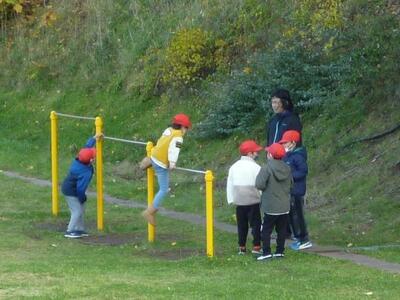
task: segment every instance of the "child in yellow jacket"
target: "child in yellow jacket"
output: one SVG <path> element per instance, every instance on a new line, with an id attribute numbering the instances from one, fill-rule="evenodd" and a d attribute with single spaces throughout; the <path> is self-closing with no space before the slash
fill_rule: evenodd
<path id="1" fill-rule="evenodd" d="M 158 140 L 156 146 L 152 149 L 151 156 L 152 165 L 155 171 L 158 181 L 159 189 L 154 198 L 153 204 L 144 211 L 143 210 L 142 215 L 150 224 L 155 225 L 155 215 L 159 208 L 161 203 L 169 191 L 169 171 L 175 168 L 183 141 L 183 137 L 191 126 L 191 122 L 188 116 L 182 113 L 174 116 L 172 121 L 172 125 L 166 129 L 164 131 L 162 135 Z"/>

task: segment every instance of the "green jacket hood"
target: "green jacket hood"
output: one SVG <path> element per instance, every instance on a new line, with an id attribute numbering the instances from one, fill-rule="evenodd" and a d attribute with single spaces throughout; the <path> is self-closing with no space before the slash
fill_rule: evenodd
<path id="1" fill-rule="evenodd" d="M 272 174 L 277 181 L 282 181 L 286 180 L 291 176 L 291 172 L 290 168 L 287 168 L 286 164 L 282 161 L 273 159 L 269 161 L 269 163 L 270 169 Z"/>

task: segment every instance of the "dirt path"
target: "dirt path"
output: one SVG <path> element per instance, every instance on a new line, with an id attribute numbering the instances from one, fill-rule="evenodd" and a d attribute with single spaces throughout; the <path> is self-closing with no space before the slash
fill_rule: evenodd
<path id="1" fill-rule="evenodd" d="M 400 264 L 383 261 L 368 256 L 351 253 L 339 247 L 321 246 L 317 245 L 314 243 L 311 249 L 303 250 L 306 252 L 328 257 L 335 259 L 349 260 L 357 264 L 370 267 L 388 272 L 400 274 Z M 178 212 L 161 208 L 158 214 L 171 218 L 184 221 L 203 226 L 205 226 L 205 217 L 190 213 Z M 145 204 L 130 200 L 116 198 L 108 195 L 104 195 L 105 201 L 112 204 L 133 208 L 146 208 Z M 51 183 L 50 181 L 29 177 L 23 176 L 13 172 L 7 171 L 2 171 L 3 174 L 9 177 L 20 179 L 33 184 L 45 187 L 50 187 Z M 216 221 L 214 221 L 215 228 L 219 230 L 231 233 L 236 233 L 236 226 Z M 88 192 L 89 195 L 95 196 L 96 194 L 92 192 Z"/>

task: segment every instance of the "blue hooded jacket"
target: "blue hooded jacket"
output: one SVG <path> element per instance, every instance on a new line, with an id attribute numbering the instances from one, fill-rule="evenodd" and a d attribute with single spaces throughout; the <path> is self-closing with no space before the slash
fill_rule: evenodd
<path id="1" fill-rule="evenodd" d="M 86 190 L 92 178 L 94 171 L 94 169 L 91 163 L 85 164 L 79 161 L 76 157 L 71 164 L 67 177 L 64 180 L 62 186 L 62 193 L 67 196 L 77 197 L 82 204 L 87 200 L 86 194 Z M 94 147 L 96 140 L 93 138 L 89 138 L 84 148 L 90 148 Z"/>
<path id="2" fill-rule="evenodd" d="M 290 166 L 294 182 L 293 186 L 291 190 L 291 195 L 296 196 L 304 196 L 306 192 L 306 177 L 308 173 L 307 157 L 307 153 L 305 147 L 298 147 L 291 151 L 287 152 L 283 160 L 287 164 Z"/>

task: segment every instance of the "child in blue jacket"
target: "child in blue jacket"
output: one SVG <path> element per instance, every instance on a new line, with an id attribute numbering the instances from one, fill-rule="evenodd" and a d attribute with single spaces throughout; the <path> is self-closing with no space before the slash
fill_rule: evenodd
<path id="1" fill-rule="evenodd" d="M 94 147 L 97 139 L 101 137 L 103 134 L 98 134 L 93 137 L 89 138 L 85 146 L 79 152 L 77 157 L 73 160 L 66 178 L 64 180 L 62 186 L 62 192 L 64 195 L 68 204 L 71 214 L 70 220 L 66 232 L 64 236 L 68 238 L 80 238 L 83 236 L 87 236 L 87 232 L 85 230 L 84 222 L 85 204 L 87 199 L 86 195 L 86 191 L 94 173 L 94 169 L 92 163 L 94 161 L 96 154 L 96 150 Z"/>
<path id="2" fill-rule="evenodd" d="M 294 250 L 300 250 L 312 247 L 311 241 L 309 240 L 306 222 L 304 216 L 304 196 L 306 192 L 306 177 L 308 173 L 307 156 L 306 148 L 298 146 L 301 140 L 301 136 L 299 132 L 294 130 L 288 130 L 283 134 L 282 139 L 278 142 L 285 147 L 286 154 L 283 161 L 290 166 L 292 175 L 294 182 L 291 192 L 291 206 L 289 216 L 289 222 L 296 241 L 289 246 Z"/>

